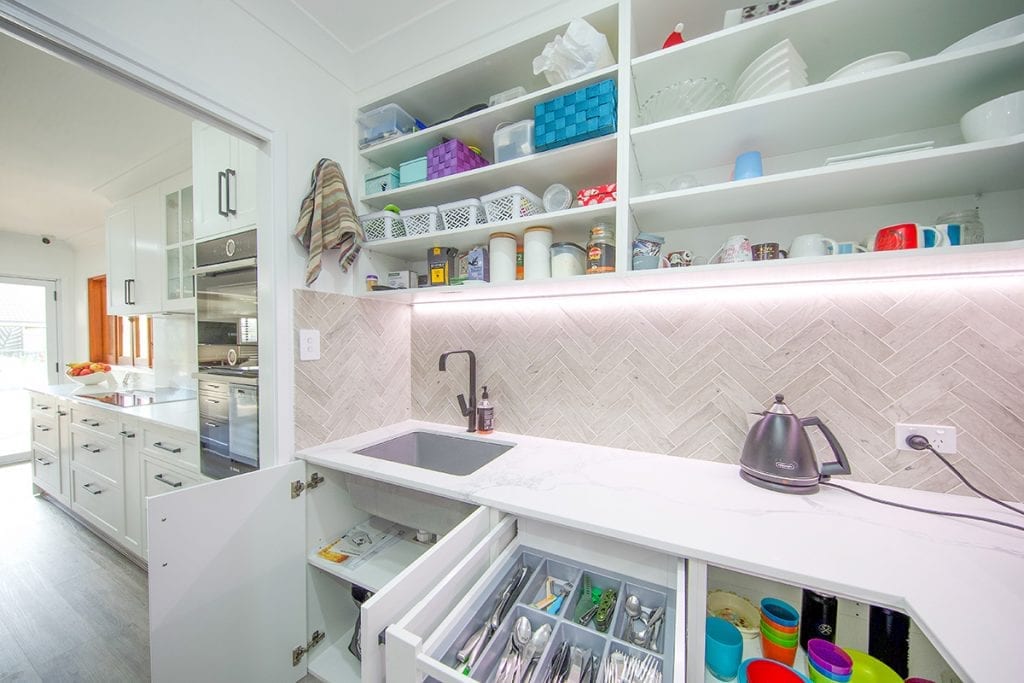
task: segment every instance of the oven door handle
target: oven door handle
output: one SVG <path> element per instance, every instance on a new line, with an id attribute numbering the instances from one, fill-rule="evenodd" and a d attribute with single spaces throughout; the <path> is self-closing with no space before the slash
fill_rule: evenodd
<path id="1" fill-rule="evenodd" d="M 256 256 L 227 263 L 215 264 L 193 268 L 191 272 L 192 276 L 200 276 L 238 271 L 256 267 L 257 263 Z"/>

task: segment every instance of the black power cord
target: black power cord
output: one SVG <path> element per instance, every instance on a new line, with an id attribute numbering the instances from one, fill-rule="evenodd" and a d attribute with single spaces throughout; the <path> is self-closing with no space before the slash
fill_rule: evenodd
<path id="1" fill-rule="evenodd" d="M 829 481 L 821 481 L 822 485 L 829 486 L 871 501 L 903 509 L 941 516 L 974 520 L 993 524 L 1017 530 L 1024 531 L 1024 526 L 980 516 L 923 508 L 877 498 Z M 1024 515 L 1024 511 L 1009 505 L 979 490 L 972 484 L 943 456 L 936 451 L 925 437 L 920 435 L 912 435 L 906 439 L 908 446 L 915 450 L 929 450 L 935 455 L 971 490 L 983 498 L 995 503 L 1019 514 Z"/>

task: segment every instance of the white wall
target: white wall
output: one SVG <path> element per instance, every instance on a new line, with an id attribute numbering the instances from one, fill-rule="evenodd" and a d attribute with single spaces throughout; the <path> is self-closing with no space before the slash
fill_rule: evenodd
<path id="1" fill-rule="evenodd" d="M 55 240 L 49 245 L 42 244 L 40 237 L 6 232 L 0 232 L 0 275 L 51 280 L 57 280 L 59 328 L 59 358 L 54 360 L 63 364 L 73 359 L 77 343 L 75 320 L 75 297 L 69 294 L 73 291 L 75 276 L 75 253 L 66 242 Z"/>
<path id="2" fill-rule="evenodd" d="M 272 133 L 285 152 L 273 161 L 274 201 L 280 200 L 259 228 L 271 238 L 261 242 L 263 248 L 260 268 L 271 271 L 273 287 L 266 287 L 260 305 L 272 312 L 276 321 L 275 340 L 264 334 L 275 357 L 276 382 L 265 376 L 263 428 L 277 429 L 278 461 L 290 459 L 293 441 L 292 308 L 291 290 L 303 284 L 305 258 L 291 234 L 301 200 L 307 190 L 308 176 L 318 159 L 324 156 L 348 161 L 352 137 L 352 94 L 345 84 L 247 12 L 241 5 L 225 0 L 179 0 L 174 2 L 95 0 L 86 4 L 61 0 L 37 0 L 28 7 L 8 0 L 0 0 L 0 11 L 30 15 L 32 22 L 56 33 L 66 29 L 80 48 L 105 57 L 112 53 L 136 70 L 148 70 L 170 90 L 236 120 L 247 121 Z M 282 35 L 298 36 L 317 30 L 301 12 L 280 13 L 279 21 L 289 23 Z M 336 268 L 329 267 L 316 288 L 325 290 L 340 285 Z M 273 0 L 250 0 L 249 5 L 272 4 Z"/>

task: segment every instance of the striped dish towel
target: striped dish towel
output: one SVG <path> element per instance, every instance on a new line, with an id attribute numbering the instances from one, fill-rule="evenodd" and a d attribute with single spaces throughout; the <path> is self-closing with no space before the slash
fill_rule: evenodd
<path id="1" fill-rule="evenodd" d="M 339 261 L 346 272 L 358 255 L 364 238 L 343 173 L 338 163 L 324 157 L 318 163 L 311 176 L 311 189 L 301 203 L 300 215 L 294 231 L 295 236 L 308 252 L 306 272 L 306 286 L 311 285 L 320 275 L 323 250 L 340 248 Z"/>

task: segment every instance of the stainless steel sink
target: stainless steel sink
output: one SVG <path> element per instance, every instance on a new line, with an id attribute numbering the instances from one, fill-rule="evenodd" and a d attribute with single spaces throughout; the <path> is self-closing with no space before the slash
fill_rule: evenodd
<path id="1" fill-rule="evenodd" d="M 474 472 L 512 448 L 515 444 L 490 441 L 422 431 L 415 431 L 354 451 L 362 455 L 404 464 L 453 475 L 464 476 Z"/>

